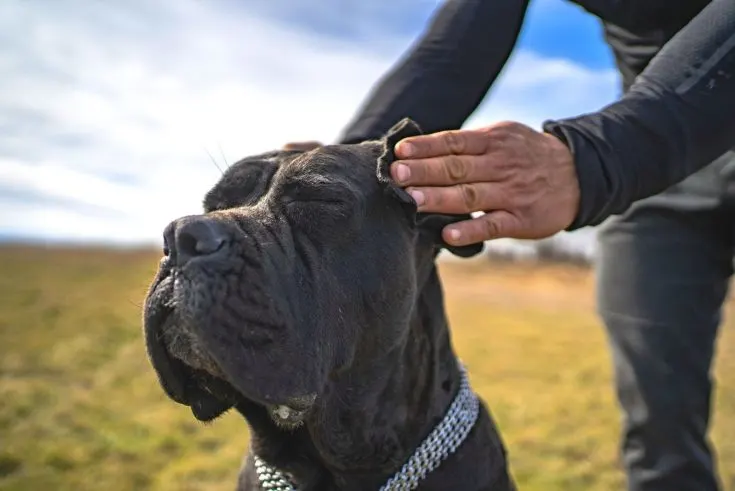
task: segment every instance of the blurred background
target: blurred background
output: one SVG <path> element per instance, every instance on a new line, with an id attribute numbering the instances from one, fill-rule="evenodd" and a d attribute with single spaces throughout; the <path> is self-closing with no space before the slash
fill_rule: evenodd
<path id="1" fill-rule="evenodd" d="M 200 211 L 202 197 L 229 164 L 246 155 L 269 150 L 295 140 L 334 141 L 372 86 L 415 40 L 438 5 L 436 0 L 211 0 L 43 1 L 1 0 L 0 11 L 0 490 L 74 489 L 231 490 L 247 441 L 247 427 L 235 414 L 206 426 L 196 423 L 189 411 L 165 398 L 146 359 L 140 331 L 140 304 L 157 264 L 163 227 L 173 218 Z M 594 312 L 594 230 L 588 229 L 542 241 L 494 241 L 473 261 L 442 260 L 441 266 L 456 349 L 468 366 L 475 386 L 495 415 L 509 447 L 512 469 L 521 490 L 612 490 L 624 488 L 618 455 L 619 412 L 613 396 L 609 355 L 602 327 Z M 576 115 L 600 108 L 619 94 L 619 81 L 596 19 L 562 0 L 534 0 L 512 59 L 493 89 L 465 126 L 474 127 L 512 118 L 538 128 L 544 119 Z M 725 487 L 735 490 L 735 359 L 729 302 L 715 363 L 718 380 L 713 431 Z"/>

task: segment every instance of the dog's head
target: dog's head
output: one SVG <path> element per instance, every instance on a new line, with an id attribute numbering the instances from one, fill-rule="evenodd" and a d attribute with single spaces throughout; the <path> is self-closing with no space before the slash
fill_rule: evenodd
<path id="1" fill-rule="evenodd" d="M 352 145 L 327 146 L 308 151 L 277 151 L 243 159 L 231 167 L 204 199 L 205 214 L 177 219 L 164 230 L 165 255 L 145 301 L 144 328 L 148 352 L 165 392 L 177 402 L 188 405 L 199 420 L 211 420 L 244 398 L 269 409 L 271 417 L 282 426 L 296 425 L 323 391 L 331 375 L 352 365 L 377 363 L 381 355 L 404 343 L 417 292 L 417 272 L 442 249 L 441 229 L 445 224 L 469 217 L 418 213 L 411 197 L 392 182 L 388 169 L 394 158 L 393 147 L 400 139 L 420 132 L 411 120 L 403 120 L 381 140 Z M 479 252 L 482 244 L 450 250 L 465 257 Z"/>

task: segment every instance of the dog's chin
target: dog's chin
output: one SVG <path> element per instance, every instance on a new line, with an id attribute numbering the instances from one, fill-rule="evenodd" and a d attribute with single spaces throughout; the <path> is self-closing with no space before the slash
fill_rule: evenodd
<path id="1" fill-rule="evenodd" d="M 316 399 L 315 394 L 284 398 L 276 403 L 254 402 L 258 399 L 241 392 L 235 388 L 237 381 L 230 382 L 218 362 L 201 347 L 191 332 L 181 328 L 179 317 L 170 302 L 162 301 L 160 295 L 156 300 L 147 302 L 145 325 L 145 334 L 149 356 L 160 383 L 167 395 L 176 402 L 189 407 L 197 421 L 210 422 L 244 401 L 264 408 L 274 424 L 283 430 L 293 430 L 303 425 Z"/>
<path id="2" fill-rule="evenodd" d="M 204 422 L 209 422 L 221 416 L 240 402 L 244 398 L 228 382 L 200 368 L 190 366 L 178 359 L 171 357 L 173 363 L 178 364 L 177 375 L 181 380 L 174 382 L 184 387 L 183 397 L 177 401 L 190 407 L 192 413 L 197 420 Z M 158 373 L 168 373 L 165 369 Z"/>
<path id="3" fill-rule="evenodd" d="M 188 365 L 180 360 L 175 360 L 181 363 L 183 369 L 180 373 L 187 379 L 183 382 L 186 392 L 184 404 L 188 405 L 196 419 L 203 422 L 209 422 L 214 420 L 241 403 L 245 402 L 265 409 L 270 419 L 278 428 L 289 431 L 295 430 L 304 424 L 316 400 L 315 395 L 288 398 L 279 404 L 265 404 L 256 402 L 245 394 L 241 393 L 228 382 L 206 371 Z"/>
<path id="4" fill-rule="evenodd" d="M 212 393 L 207 388 L 199 386 L 197 391 L 187 403 L 196 419 L 203 422 L 209 422 L 214 420 L 241 403 L 245 402 L 265 409 L 272 423 L 282 430 L 293 431 L 304 425 L 316 398 L 315 396 L 307 398 L 294 398 L 283 404 L 261 405 L 242 395 L 233 396 L 234 389 L 228 388 L 226 393 Z M 227 383 L 220 380 L 221 385 Z"/>
<path id="5" fill-rule="evenodd" d="M 282 404 L 271 404 L 265 405 L 254 401 L 245 395 L 238 392 L 231 384 L 209 373 L 184 365 L 187 379 L 184 383 L 187 395 L 185 404 L 189 406 L 195 418 L 200 421 L 205 422 L 213 421 L 234 407 L 244 402 L 264 408 L 270 419 L 278 428 L 288 431 L 292 431 L 302 426 L 306 420 L 316 400 L 316 395 L 289 398 Z"/>
<path id="6" fill-rule="evenodd" d="M 196 397 L 189 402 L 192 413 L 196 419 L 202 422 L 209 422 L 217 418 L 225 413 L 235 405 L 233 404 L 225 402 L 212 395 L 205 395 L 201 397 Z"/>

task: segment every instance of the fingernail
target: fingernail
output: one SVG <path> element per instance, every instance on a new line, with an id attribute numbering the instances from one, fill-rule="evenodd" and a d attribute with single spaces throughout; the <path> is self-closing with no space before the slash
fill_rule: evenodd
<path id="1" fill-rule="evenodd" d="M 410 169 L 407 165 L 401 164 L 397 164 L 395 169 L 396 177 L 398 182 L 405 182 L 409 180 L 411 174 Z"/>
<path id="2" fill-rule="evenodd" d="M 425 196 L 423 192 L 418 190 L 412 190 L 408 192 L 412 197 L 418 206 L 424 205 L 425 201 Z"/>
<path id="3" fill-rule="evenodd" d="M 452 241 L 457 241 L 461 238 L 461 234 L 460 230 L 456 229 L 449 229 L 448 233 L 449 237 Z"/>
<path id="4" fill-rule="evenodd" d="M 401 155 L 403 157 L 410 157 L 414 154 L 415 148 L 412 144 L 405 142 L 399 142 L 397 146 L 397 150 Z"/>

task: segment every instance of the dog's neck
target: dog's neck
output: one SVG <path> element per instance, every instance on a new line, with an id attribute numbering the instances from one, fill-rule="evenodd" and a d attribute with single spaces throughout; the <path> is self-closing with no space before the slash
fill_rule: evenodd
<path id="1" fill-rule="evenodd" d="M 401 346 L 386 354 L 384 359 L 366 366 L 354 366 L 335 377 L 304 426 L 292 431 L 279 429 L 261 407 L 246 403 L 237 406 L 251 427 L 251 451 L 291 477 L 300 491 L 337 489 L 376 490 L 400 468 L 426 436 L 442 419 L 459 388 L 461 377 L 459 366 L 452 349 L 444 310 L 441 285 L 435 265 L 432 260 L 430 267 L 422 268 L 422 277 L 418 278 L 419 291 L 405 342 Z"/>

